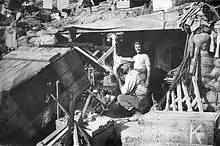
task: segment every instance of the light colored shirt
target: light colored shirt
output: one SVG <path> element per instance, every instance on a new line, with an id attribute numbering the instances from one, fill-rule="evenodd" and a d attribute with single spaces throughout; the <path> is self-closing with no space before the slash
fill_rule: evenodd
<path id="1" fill-rule="evenodd" d="M 125 82 L 121 89 L 121 93 L 123 94 L 142 95 L 146 95 L 147 91 L 147 89 L 145 88 L 143 80 L 141 78 L 140 73 L 136 70 L 132 70 L 126 75 L 125 80 Z"/>
<path id="2" fill-rule="evenodd" d="M 150 66 L 150 60 L 147 54 L 138 54 L 134 56 L 133 59 L 135 61 L 134 64 L 134 69 L 141 70 L 148 69 L 146 68 Z"/>

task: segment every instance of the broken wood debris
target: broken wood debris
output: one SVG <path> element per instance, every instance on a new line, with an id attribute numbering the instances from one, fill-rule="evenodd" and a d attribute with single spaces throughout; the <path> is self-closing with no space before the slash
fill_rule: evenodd
<path id="1" fill-rule="evenodd" d="M 203 112 L 204 110 L 202 99 L 207 97 L 204 93 L 207 87 L 205 80 L 206 76 L 209 76 L 209 74 L 213 65 L 213 57 L 218 58 L 219 56 L 218 48 L 218 40 L 217 45 L 216 51 L 214 56 L 210 56 L 209 52 L 211 48 L 213 50 L 211 42 L 212 39 L 210 35 L 212 31 L 209 20 L 216 22 L 219 18 L 218 14 L 209 4 L 201 3 L 197 4 L 193 3 L 190 8 L 190 9 L 186 11 L 183 15 L 180 20 L 180 26 L 187 32 L 187 37 L 185 45 L 184 56 L 182 63 L 178 67 L 172 83 L 169 89 L 166 94 L 166 101 L 165 110 L 171 109 L 175 112 L 178 108 L 178 111 L 185 111 L 183 110 L 192 111 L 196 111 Z M 201 19 L 202 23 L 198 24 L 197 19 Z M 213 15 L 213 17 L 209 19 L 208 13 Z M 206 8 L 211 10 L 209 11 L 202 11 Z M 183 94 L 180 92 L 183 91 Z"/>

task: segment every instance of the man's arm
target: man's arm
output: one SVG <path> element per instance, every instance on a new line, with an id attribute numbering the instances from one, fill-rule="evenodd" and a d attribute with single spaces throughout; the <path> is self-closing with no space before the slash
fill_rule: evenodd
<path id="1" fill-rule="evenodd" d="M 150 78 L 150 74 L 151 70 L 150 71 L 150 66 L 148 66 L 147 69 L 147 74 L 146 81 L 145 82 L 147 88 L 149 85 Z"/>
<path id="2" fill-rule="evenodd" d="M 147 71 L 147 75 L 145 83 L 146 87 L 150 86 L 149 85 L 150 79 L 151 70 L 150 65 L 150 60 L 148 55 L 146 53 L 146 57 L 145 62 Z"/>

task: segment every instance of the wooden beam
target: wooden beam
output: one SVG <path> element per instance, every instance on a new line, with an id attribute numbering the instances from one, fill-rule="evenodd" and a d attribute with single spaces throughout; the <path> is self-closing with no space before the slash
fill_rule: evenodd
<path id="1" fill-rule="evenodd" d="M 101 51 L 99 50 L 97 50 L 91 55 L 95 56 Z"/>
<path id="2" fill-rule="evenodd" d="M 38 142 L 36 146 L 44 146 L 48 144 L 50 142 L 51 144 L 51 141 L 57 137 L 62 131 L 66 131 L 66 128 L 68 131 L 68 127 L 66 126 L 60 129 L 58 129 L 56 130 L 44 139 L 42 141 Z"/>
<path id="3" fill-rule="evenodd" d="M 192 112 L 193 110 L 192 111 L 192 106 L 190 100 L 189 94 L 187 90 L 187 88 L 183 82 L 181 81 L 183 91 L 184 95 L 184 99 L 186 100 L 187 110 L 187 111 Z"/>
<path id="4" fill-rule="evenodd" d="M 98 59 L 97 63 L 100 64 L 114 51 L 113 47 L 111 47 L 107 52 Z"/>
<path id="5" fill-rule="evenodd" d="M 67 127 L 65 127 L 64 130 L 62 130 L 50 143 L 46 146 L 53 146 L 57 140 L 58 140 L 67 132 L 69 128 Z"/>
<path id="6" fill-rule="evenodd" d="M 42 52 L 25 51 L 13 51 L 3 57 L 3 59 L 10 59 L 17 60 L 21 60 L 36 61 L 49 62 L 49 58 L 50 59 L 54 56 L 58 54 L 59 53 L 52 53 L 46 52 L 40 53 Z"/>
<path id="7" fill-rule="evenodd" d="M 172 105 L 173 111 L 176 111 L 176 106 L 175 99 L 175 95 L 174 91 L 171 91 L 171 93 Z"/>
<path id="8" fill-rule="evenodd" d="M 111 46 L 98 46 L 94 45 L 91 43 L 69 43 L 65 44 L 46 44 L 38 46 L 40 47 L 61 47 L 61 48 L 65 47 L 63 48 L 68 47 L 75 47 L 73 46 L 83 47 L 84 49 L 88 49 L 88 48 L 92 50 L 93 50 L 108 51 L 110 47 Z"/>
<path id="9" fill-rule="evenodd" d="M 74 50 L 75 49 L 87 57 L 91 60 L 96 63 L 98 63 L 98 62 L 95 57 L 94 57 L 82 49 L 77 46 L 74 46 Z"/>
<path id="10" fill-rule="evenodd" d="M 178 84 L 177 87 L 177 96 L 178 102 L 177 100 L 178 104 L 178 111 L 183 111 L 182 102 L 182 95 L 181 88 L 181 84 Z"/>
<path id="11" fill-rule="evenodd" d="M 74 50 L 75 49 L 87 57 L 95 63 L 99 65 L 104 69 L 107 71 L 111 72 L 112 73 L 114 72 L 108 67 L 104 64 L 99 63 L 97 59 L 93 56 L 87 52 L 80 48 L 76 46 L 74 46 Z M 101 59 L 103 59 L 107 57 L 105 56 L 109 54 L 110 53 L 111 53 L 112 50 L 111 49 L 108 53 L 108 54 L 104 55 Z"/>
<path id="12" fill-rule="evenodd" d="M 193 76 L 192 79 L 192 81 L 194 89 L 194 93 L 196 96 L 192 103 L 192 106 L 196 105 L 194 104 L 197 103 L 199 110 L 199 112 L 203 112 L 202 103 L 199 90 L 197 83 L 197 79 L 196 81 L 195 76 Z"/>

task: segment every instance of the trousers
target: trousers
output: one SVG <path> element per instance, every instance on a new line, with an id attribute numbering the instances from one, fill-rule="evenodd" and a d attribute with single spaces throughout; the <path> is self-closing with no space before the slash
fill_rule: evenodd
<path id="1" fill-rule="evenodd" d="M 121 106 L 122 106 L 126 109 L 130 111 L 130 110 L 134 108 L 144 114 L 145 113 L 150 110 L 150 109 L 153 104 L 152 98 L 149 95 L 145 96 L 140 96 L 126 95 L 120 94 L 117 99 Z"/>

